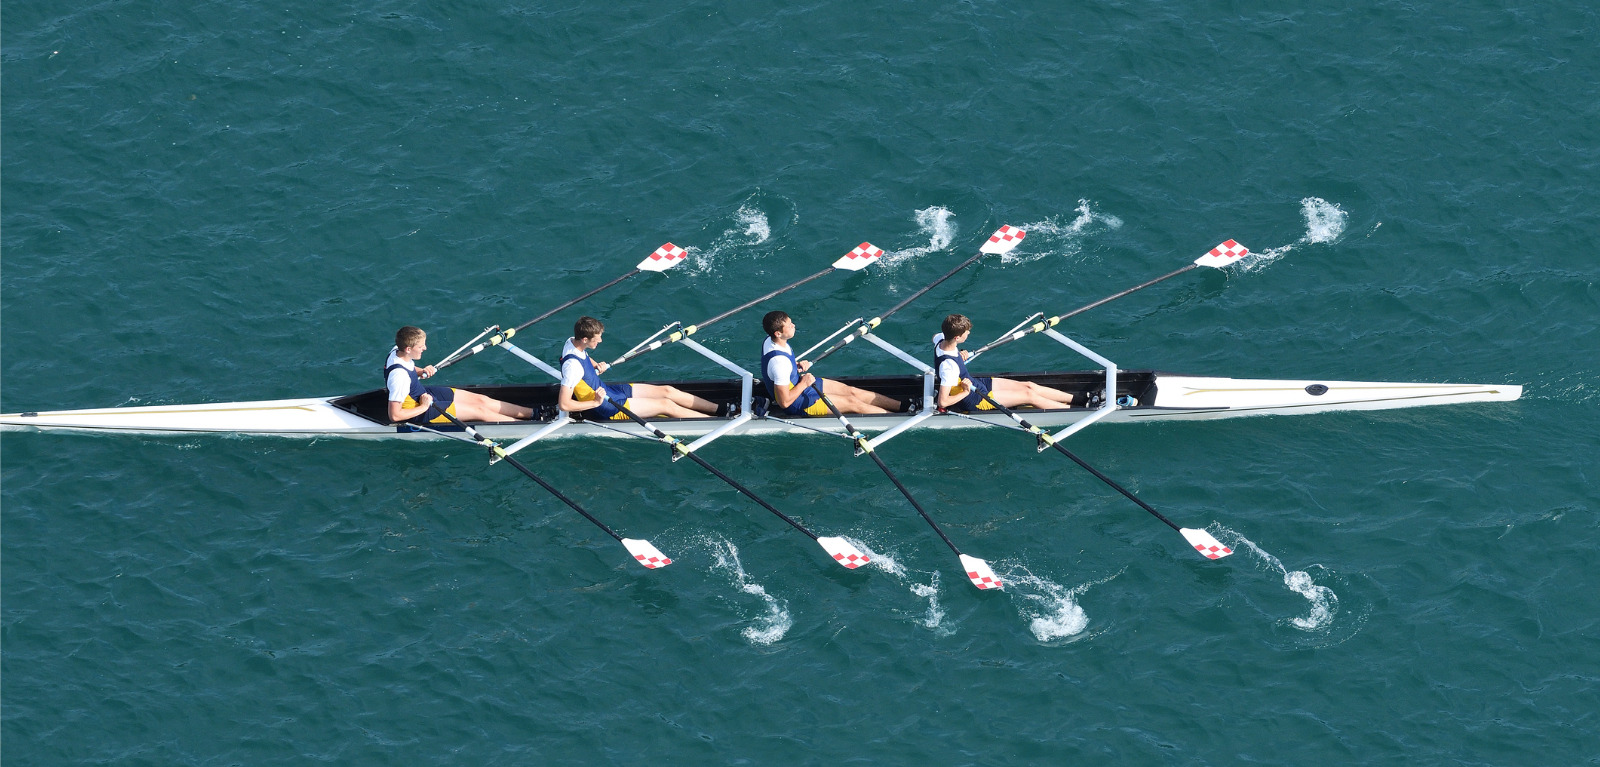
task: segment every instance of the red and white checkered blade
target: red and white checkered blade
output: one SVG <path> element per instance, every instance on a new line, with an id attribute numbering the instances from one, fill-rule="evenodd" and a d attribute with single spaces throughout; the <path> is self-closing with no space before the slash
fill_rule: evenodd
<path id="1" fill-rule="evenodd" d="M 1232 554 L 1233 550 L 1219 541 L 1206 531 L 1197 529 L 1183 528 L 1179 531 L 1193 547 L 1204 557 L 1215 560 Z"/>
<path id="2" fill-rule="evenodd" d="M 855 271 L 862 269 L 878 261 L 885 252 L 865 241 L 854 249 L 833 263 L 833 268 Z"/>
<path id="3" fill-rule="evenodd" d="M 999 229 L 981 246 L 980 251 L 986 254 L 1003 254 L 1010 251 L 1020 244 L 1026 235 L 1026 231 L 1005 224 Z"/>
<path id="4" fill-rule="evenodd" d="M 1196 265 L 1223 268 L 1240 260 L 1250 252 L 1247 248 L 1230 239 L 1215 247 L 1206 254 L 1195 260 Z"/>
<path id="5" fill-rule="evenodd" d="M 869 556 L 844 539 L 837 537 L 818 537 L 817 541 L 831 557 L 841 565 L 849 569 L 855 569 L 870 562 Z"/>
<path id="6" fill-rule="evenodd" d="M 981 590 L 1003 590 L 1003 583 L 994 573 L 986 561 L 963 554 L 960 554 L 960 560 L 967 575 L 975 587 Z"/>
<path id="7" fill-rule="evenodd" d="M 621 539 L 622 543 L 641 565 L 650 569 L 657 569 L 671 564 L 672 560 L 666 556 L 647 541 L 638 539 Z"/>
<path id="8" fill-rule="evenodd" d="M 643 271 L 664 272 L 686 259 L 687 252 L 683 248 L 676 246 L 669 242 L 663 245 L 638 264 L 636 268 Z"/>

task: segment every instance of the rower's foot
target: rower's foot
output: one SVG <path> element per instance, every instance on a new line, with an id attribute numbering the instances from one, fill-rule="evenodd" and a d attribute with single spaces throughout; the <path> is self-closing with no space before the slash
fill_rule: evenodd
<path id="1" fill-rule="evenodd" d="M 733 418 L 738 416 L 741 411 L 738 403 L 721 403 L 717 405 L 716 417 L 725 418 Z"/>

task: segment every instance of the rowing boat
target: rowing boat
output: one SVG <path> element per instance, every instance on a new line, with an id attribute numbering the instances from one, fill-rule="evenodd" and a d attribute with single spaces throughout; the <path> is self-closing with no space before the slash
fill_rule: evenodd
<path id="1" fill-rule="evenodd" d="M 1187 376 L 1155 371 L 1120 371 L 1102 423 L 1204 420 L 1270 415 L 1289 415 L 1517 400 L 1521 386 L 1300 380 L 1266 380 Z M 165 435 L 214 434 L 313 438 L 328 437 L 416 440 L 444 439 L 446 434 L 387 423 L 385 390 L 376 389 L 352 395 L 261 401 L 29 412 L 0 415 L 0 430 Z M 457 387 L 532 408 L 541 415 L 534 420 L 504 424 L 473 424 L 485 437 L 516 440 L 545 428 L 560 417 L 555 408 L 557 384 Z M 768 418 L 762 401 L 754 398 L 740 409 L 753 415 L 729 431 L 729 436 L 789 433 L 811 429 L 842 433 L 843 426 L 831 416 Z M 1000 373 L 1004 376 L 1073 392 L 1081 402 L 1090 391 L 1104 390 L 1103 370 L 1053 373 Z M 840 377 L 841 381 L 899 399 L 922 397 L 926 381 L 923 375 Z M 743 391 L 741 379 L 661 382 L 716 402 L 741 402 Z M 579 421 L 553 434 L 551 438 L 646 435 L 644 428 L 635 423 Z M 958 428 L 1008 423 L 1006 416 L 991 410 L 967 414 L 939 413 L 921 423 L 922 428 Z M 741 416 L 720 418 L 653 420 L 664 432 L 682 437 L 700 437 Z M 1066 410 L 1026 411 L 1033 422 L 1045 428 L 1068 427 L 1099 411 L 1086 407 Z M 851 419 L 862 431 L 883 432 L 907 421 L 914 414 L 860 415 Z"/>
<path id="2" fill-rule="evenodd" d="M 659 382 L 711 401 L 734 406 L 722 417 L 646 421 L 621 402 L 617 409 L 626 420 L 599 421 L 570 416 L 557 408 L 559 386 L 554 383 L 457 387 L 532 409 L 533 419 L 507 423 L 465 423 L 434 406 L 424 416 L 443 415 L 449 428 L 389 423 L 387 390 L 377 389 L 346 396 L 242 402 L 0 414 L 0 430 L 163 435 L 223 434 L 227 435 L 466 441 L 488 449 L 491 464 L 504 461 L 622 544 L 641 566 L 655 570 L 673 561 L 647 540 L 624 537 L 512 456 L 540 439 L 630 435 L 668 444 L 673 462 L 685 457 L 816 542 L 836 563 L 851 570 L 870 562 L 870 556 L 845 537 L 820 536 L 705 460 L 697 451 L 723 436 L 817 432 L 847 437 L 857 456 L 867 455 L 958 558 L 965 576 L 980 590 L 1004 588 L 987 561 L 963 552 L 877 453 L 882 444 L 913 428 L 1001 427 L 1025 431 L 1040 452 L 1052 448 L 1180 534 L 1199 555 L 1216 561 L 1233 550 L 1204 529 L 1183 527 L 1062 445 L 1061 441 L 1092 424 L 1195 420 L 1386 409 L 1519 399 L 1521 386 L 1224 378 L 1181 375 L 1151 370 L 1128 371 L 1055 329 L 1063 320 L 1197 268 L 1225 268 L 1248 256 L 1249 250 L 1230 239 L 1179 269 L 1067 313 L 1047 318 L 1038 312 L 966 358 L 970 361 L 990 349 L 1041 333 L 1103 368 L 1089 371 L 1004 373 L 1000 376 L 1064 391 L 1093 406 L 1015 412 L 976 387 L 990 410 L 962 413 L 926 409 L 935 399 L 935 370 L 872 332 L 886 319 L 983 256 L 1009 252 L 1026 237 L 1023 230 L 1003 225 L 965 262 L 876 317 L 853 320 L 798 357 L 840 338 L 813 359 L 813 365 L 859 339 L 873 344 L 917 371 L 908 375 L 838 377 L 839 381 L 915 405 L 909 412 L 845 417 L 815 382 L 818 398 L 832 412 L 821 416 L 777 417 L 756 393 L 754 375 L 691 338 L 706 327 L 835 271 L 856 272 L 878 261 L 884 251 L 865 242 L 823 270 L 703 322 L 685 325 L 674 321 L 609 364 L 613 367 L 668 344 L 681 344 L 737 377 L 714 380 Z M 516 327 L 491 326 L 435 365 L 438 370 L 497 346 L 559 380 L 561 372 L 510 342 L 518 332 L 636 274 L 664 272 L 685 258 L 685 250 L 668 242 L 626 274 Z"/>

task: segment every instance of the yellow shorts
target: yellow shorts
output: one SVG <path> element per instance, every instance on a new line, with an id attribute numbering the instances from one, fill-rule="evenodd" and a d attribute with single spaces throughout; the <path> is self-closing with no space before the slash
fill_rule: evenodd
<path id="1" fill-rule="evenodd" d="M 820 399 L 804 410 L 807 415 L 818 416 L 829 416 L 831 413 L 826 403 Z"/>
<path id="2" fill-rule="evenodd" d="M 619 411 L 611 416 L 608 420 L 628 420 L 628 416 L 619 410 Z M 622 402 L 619 407 L 631 409 L 629 405 L 631 402 L 631 398 Z"/>

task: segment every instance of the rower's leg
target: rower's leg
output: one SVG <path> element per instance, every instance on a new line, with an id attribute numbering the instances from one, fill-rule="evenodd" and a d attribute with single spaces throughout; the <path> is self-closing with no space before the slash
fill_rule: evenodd
<path id="1" fill-rule="evenodd" d="M 635 396 L 628 400 L 627 407 L 634 413 L 642 418 L 662 417 L 684 419 L 701 418 L 710 417 L 708 415 L 678 404 L 671 399 L 641 396 L 640 391 L 640 385 L 635 384 Z"/>
<path id="2" fill-rule="evenodd" d="M 1009 408 L 1029 406 L 1041 409 L 1064 409 L 1070 407 L 1072 396 L 1068 393 L 1035 384 L 996 377 L 991 380 L 991 393 L 994 399 L 1002 405 Z"/>
<path id="3" fill-rule="evenodd" d="M 528 420 L 534 417 L 533 409 L 497 400 L 473 392 L 455 389 L 455 401 L 457 417 L 464 421 L 487 422 L 502 422 L 516 420 Z"/>
<path id="4" fill-rule="evenodd" d="M 874 414 L 898 412 L 901 404 L 898 400 L 873 392 L 844 384 L 831 379 L 822 379 L 824 392 L 829 398 L 853 403 L 853 408 L 850 412 L 861 414 Z"/>
<path id="5" fill-rule="evenodd" d="M 717 407 L 714 403 L 671 386 L 646 384 L 633 384 L 635 396 L 666 399 L 683 408 L 695 410 L 705 414 L 714 415 L 717 411 Z"/>

